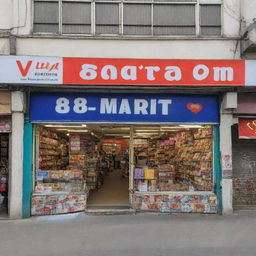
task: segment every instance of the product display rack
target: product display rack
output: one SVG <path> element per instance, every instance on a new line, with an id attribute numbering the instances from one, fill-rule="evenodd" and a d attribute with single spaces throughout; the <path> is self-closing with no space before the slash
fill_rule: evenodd
<path id="1" fill-rule="evenodd" d="M 40 128 L 39 131 L 39 169 L 54 169 L 56 170 L 65 168 L 68 164 L 68 140 L 67 136 L 66 136 L 61 133 L 57 133 L 45 128 Z"/>
<path id="2" fill-rule="evenodd" d="M 3 205 L 3 207 L 7 207 L 8 193 L 8 184 L 9 164 L 9 135 L 7 134 L 0 134 L 0 209 Z"/>
<path id="3" fill-rule="evenodd" d="M 143 192 L 170 191 L 212 191 L 213 187 L 213 151 L 212 153 L 213 146 L 212 127 L 208 127 L 203 129 L 194 129 L 187 131 L 186 130 L 170 134 L 169 140 L 154 139 L 148 141 L 148 147 L 135 148 L 135 159 L 138 159 L 143 151 L 143 156 L 146 161 L 145 166 L 136 165 L 136 167 L 143 167 L 144 172 L 149 168 L 154 168 L 157 174 L 156 182 L 156 186 L 152 185 L 152 181 L 135 173 L 134 174 L 135 179 L 134 184 L 135 191 Z M 135 168 L 135 172 L 140 170 Z"/>
<path id="4" fill-rule="evenodd" d="M 70 138 L 69 162 L 69 166 L 83 170 L 84 176 L 86 183 L 87 189 L 90 190 L 94 189 L 98 189 L 102 186 L 103 182 L 101 171 L 99 165 L 100 158 L 98 140 L 92 136 L 88 135 L 70 134 L 69 138 Z"/>
<path id="5" fill-rule="evenodd" d="M 69 165 L 69 138 L 63 133 L 56 132 L 43 127 L 38 127 L 38 152 L 39 160 L 38 167 L 35 172 L 35 187 L 32 196 L 32 202 L 31 215 L 58 214 L 81 211 L 85 210 L 86 204 L 87 193 L 83 170 L 78 169 L 74 166 Z"/>

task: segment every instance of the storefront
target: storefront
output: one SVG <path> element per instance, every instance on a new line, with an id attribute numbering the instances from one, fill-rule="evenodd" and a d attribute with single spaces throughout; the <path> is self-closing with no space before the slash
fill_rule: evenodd
<path id="1" fill-rule="evenodd" d="M 219 140 L 218 135 L 219 113 L 219 101 L 218 96 L 172 94 L 163 95 L 141 94 L 129 94 L 121 93 L 117 94 L 63 93 L 39 93 L 30 94 L 30 120 L 34 127 L 34 184 L 32 198 L 32 215 L 53 214 L 81 211 L 91 206 L 118 207 L 128 206 L 138 211 L 185 212 L 216 213 L 218 209 L 218 202 L 216 185 L 219 181 L 218 155 Z M 104 191 L 109 197 L 100 197 L 101 190 L 106 188 L 105 180 L 110 182 L 110 191 Z M 121 176 L 120 182 L 114 183 L 117 175 Z"/>
<path id="2" fill-rule="evenodd" d="M 256 99 L 256 95 L 253 93 L 238 94 L 238 107 L 235 112 L 235 116 L 238 120 L 237 124 L 233 125 L 232 130 L 232 139 L 233 161 L 233 203 L 234 209 L 240 210 L 247 209 L 256 209 L 256 125 L 256 104 L 255 106 Z"/>
<path id="3" fill-rule="evenodd" d="M 22 102 L 13 107 L 16 118 L 16 140 L 10 140 L 20 150 L 12 157 L 14 165 L 19 158 L 16 168 L 23 169 L 23 179 L 21 183 L 21 172 L 16 172 L 13 178 L 18 174 L 19 185 L 14 196 L 20 204 L 17 208 L 22 208 L 24 217 L 41 214 L 53 214 L 80 211 L 92 207 L 129 207 L 141 211 L 221 213 L 222 209 L 224 213 L 232 213 L 232 168 L 231 131 L 230 127 L 233 123 L 233 110 L 237 107 L 227 95 L 231 92 L 237 95 L 237 87 L 256 86 L 256 77 L 252 71 L 256 65 L 256 61 L 232 60 L 198 60 L 136 59 L 45 57 L 28 56 L 2 56 L 1 61 L 3 68 L 0 82 L 16 86 L 13 95 Z M 17 129 L 24 120 L 24 147 L 22 156 L 23 131 Z M 27 99 L 26 109 L 24 103 L 25 95 Z M 19 164 L 23 159 L 23 167 Z M 105 191 L 106 186 L 111 190 Z M 220 150 L 222 157 L 220 162 Z"/>
<path id="4" fill-rule="evenodd" d="M 9 164 L 10 160 L 9 159 L 9 145 L 11 130 L 11 122 L 10 97 L 10 93 L 8 92 L 0 92 L 1 103 L 0 106 L 0 215 L 7 215 L 8 213 L 8 191 L 9 169 Z"/>

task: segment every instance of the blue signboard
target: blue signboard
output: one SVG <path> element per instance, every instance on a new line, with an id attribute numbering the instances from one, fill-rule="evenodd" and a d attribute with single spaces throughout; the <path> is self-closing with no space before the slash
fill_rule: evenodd
<path id="1" fill-rule="evenodd" d="M 219 123 L 219 112 L 218 99 L 216 96 L 194 95 L 159 94 L 160 95 L 146 94 L 119 94 L 63 93 L 32 93 L 30 105 L 30 120 L 34 122 L 96 122 L 147 123 Z"/>

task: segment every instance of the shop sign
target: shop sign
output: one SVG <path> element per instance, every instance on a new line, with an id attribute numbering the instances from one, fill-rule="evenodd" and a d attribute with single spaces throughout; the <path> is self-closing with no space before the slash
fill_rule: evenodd
<path id="1" fill-rule="evenodd" d="M 234 60 L 196 60 L 150 59 L 125 59 L 103 58 L 81 58 L 22 56 L 0 56 L 0 83 L 21 84 L 76 85 L 128 85 L 183 86 L 256 86 L 256 61 Z"/>
<path id="2" fill-rule="evenodd" d="M 250 118 L 239 118 L 238 131 L 239 129 L 239 138 L 242 139 L 256 139 L 256 119 Z"/>
<path id="3" fill-rule="evenodd" d="M 0 82 L 3 83 L 28 84 L 62 84 L 62 80 L 63 72 L 62 66 L 63 60 L 59 57 L 47 57 L 25 56 L 0 56 L 0 67 L 1 65 L 0 74 Z"/>
<path id="4" fill-rule="evenodd" d="M 63 76 L 64 83 L 70 84 L 74 84 L 123 85 L 170 85 L 199 85 L 203 86 L 216 85 L 229 85 L 231 86 L 244 85 L 244 61 L 213 60 L 180 60 L 146 59 L 100 59 L 68 58 L 64 58 L 64 78 Z"/>
<path id="5" fill-rule="evenodd" d="M 140 94 L 84 94 L 78 93 L 74 94 L 64 93 L 34 93 L 31 95 L 30 110 L 30 117 L 31 121 L 42 122 L 48 122 L 52 121 L 61 122 L 121 122 L 132 123 L 136 122 L 173 123 L 219 123 L 218 98 L 214 96 L 206 96 L 200 95 L 196 96 L 188 95 L 157 95 L 159 96 Z"/>

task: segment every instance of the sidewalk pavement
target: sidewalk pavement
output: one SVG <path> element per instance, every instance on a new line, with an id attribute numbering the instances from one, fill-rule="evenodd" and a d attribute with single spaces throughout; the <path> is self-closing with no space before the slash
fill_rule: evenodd
<path id="1" fill-rule="evenodd" d="M 256 256 L 256 212 L 252 212 L 242 211 L 229 216 L 207 215 L 194 214 L 186 215 L 147 214 L 125 215 L 95 216 L 84 215 L 84 213 L 45 217 L 41 217 L 19 220 L 4 220 L 0 221 L 0 256 L 7 256 L 120 256 L 237 256 Z"/>

